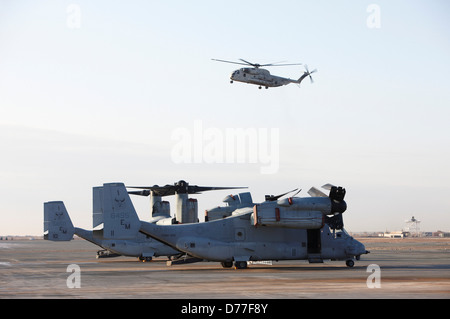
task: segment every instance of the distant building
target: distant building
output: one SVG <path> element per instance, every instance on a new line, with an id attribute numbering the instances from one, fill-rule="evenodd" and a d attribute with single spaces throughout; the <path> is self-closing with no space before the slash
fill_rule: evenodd
<path id="1" fill-rule="evenodd" d="M 436 231 L 438 232 L 434 232 L 433 235 L 435 237 L 449 238 L 450 236 L 450 232 Z"/>
<path id="2" fill-rule="evenodd" d="M 384 232 L 382 237 L 389 238 L 404 238 L 404 232 L 400 231 L 396 231 L 398 232 Z"/>

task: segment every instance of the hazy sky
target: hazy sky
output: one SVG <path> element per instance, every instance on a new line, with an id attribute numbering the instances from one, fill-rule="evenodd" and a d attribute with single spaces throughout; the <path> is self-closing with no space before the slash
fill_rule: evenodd
<path id="1" fill-rule="evenodd" d="M 0 234 L 43 234 L 43 202 L 63 199 L 75 226 L 92 229 L 92 187 L 108 182 L 123 182 L 128 185 L 171 184 L 181 179 L 197 185 L 222 186 L 248 186 L 255 202 L 262 201 L 265 194 L 279 194 L 300 186 L 303 197 L 311 186 L 320 186 L 328 182 L 346 187 L 348 208 L 343 220 L 349 231 L 400 230 L 411 215 L 420 218 L 422 231 L 450 230 L 450 35 L 449 4 L 448 0 L 332 1 L 87 1 L 1 0 L 0 5 L 0 168 L 1 215 Z M 212 58 L 231 60 L 244 59 L 262 64 L 283 61 L 308 64 L 310 69 L 317 68 L 314 85 L 305 79 L 300 88 L 295 84 L 266 90 L 242 83 L 229 84 L 229 74 L 241 66 L 211 61 Z M 218 205 L 229 191 L 198 194 L 200 217 L 206 209 Z M 297 79 L 304 72 L 303 66 L 271 67 L 270 73 Z M 248 133 L 247 153 L 226 146 L 241 131 Z M 132 198 L 142 219 L 149 218 L 148 198 Z"/>

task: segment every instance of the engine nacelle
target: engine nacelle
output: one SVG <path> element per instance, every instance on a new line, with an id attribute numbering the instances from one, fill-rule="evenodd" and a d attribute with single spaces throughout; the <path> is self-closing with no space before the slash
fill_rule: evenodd
<path id="1" fill-rule="evenodd" d="M 176 221 L 183 224 L 188 223 L 194 223 L 198 222 L 198 206 L 197 199 L 189 198 L 187 193 L 180 194 L 176 194 L 176 203 L 177 207 L 176 214 Z"/>
<path id="2" fill-rule="evenodd" d="M 167 201 L 158 201 L 154 203 L 152 211 L 152 215 L 153 217 L 162 216 L 170 216 L 170 203 Z"/>
<path id="3" fill-rule="evenodd" d="M 251 221 L 254 226 L 282 227 L 300 229 L 321 229 L 324 225 L 324 214 L 320 211 L 305 210 L 301 211 L 297 210 L 287 209 L 283 207 L 275 206 L 269 206 L 255 205 L 251 217 Z"/>
<path id="4" fill-rule="evenodd" d="M 307 197 L 303 198 L 295 197 L 291 197 L 278 200 L 277 203 L 279 206 L 284 207 L 295 210 L 316 211 L 321 211 L 325 215 L 332 215 L 336 213 L 343 213 L 347 208 L 346 202 L 344 200 L 340 201 L 333 200 L 328 197 Z"/>

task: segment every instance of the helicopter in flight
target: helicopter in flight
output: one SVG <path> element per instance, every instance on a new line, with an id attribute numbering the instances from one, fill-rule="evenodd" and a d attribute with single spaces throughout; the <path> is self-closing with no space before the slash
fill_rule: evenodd
<path id="1" fill-rule="evenodd" d="M 302 65 L 301 63 L 287 64 L 274 63 L 264 64 L 252 63 L 243 59 L 238 59 L 243 62 L 238 62 L 216 59 L 211 60 L 222 62 L 248 66 L 234 71 L 233 72 L 230 77 L 230 83 L 236 81 L 251 84 L 258 85 L 260 90 L 263 86 L 267 89 L 270 87 L 277 87 L 287 85 L 291 83 L 295 83 L 299 85 L 308 76 L 313 84 L 313 80 L 311 74 L 317 72 L 317 68 L 309 72 L 308 66 L 304 64 L 305 71 L 301 77 L 296 80 L 279 76 L 271 75 L 269 71 L 260 67 L 275 66 L 281 66 Z"/>

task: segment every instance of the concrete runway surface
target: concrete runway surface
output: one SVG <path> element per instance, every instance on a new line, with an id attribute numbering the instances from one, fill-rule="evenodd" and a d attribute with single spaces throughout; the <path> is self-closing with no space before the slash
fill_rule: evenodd
<path id="1" fill-rule="evenodd" d="M 95 254 L 99 247 L 80 239 L 69 242 L 52 242 L 41 240 L 28 241 L 20 240 L 0 241 L 0 298 L 122 298 L 233 299 L 362 298 L 435 298 L 446 299 L 450 297 L 450 238 L 398 239 L 368 238 L 358 238 L 372 253 L 362 256 L 353 268 L 346 267 L 344 261 L 331 261 L 320 264 L 310 264 L 305 261 L 285 261 L 275 262 L 271 265 L 250 265 L 246 270 L 224 269 L 218 262 L 203 262 L 191 264 L 167 266 L 165 258 L 158 258 L 151 262 L 140 262 L 134 258 L 124 257 L 96 259 Z M 79 272 L 66 271 L 71 264 L 79 266 Z M 367 267 L 374 264 L 379 265 L 378 271 Z M 70 285 L 80 284 L 80 288 L 68 288 L 68 280 Z"/>

